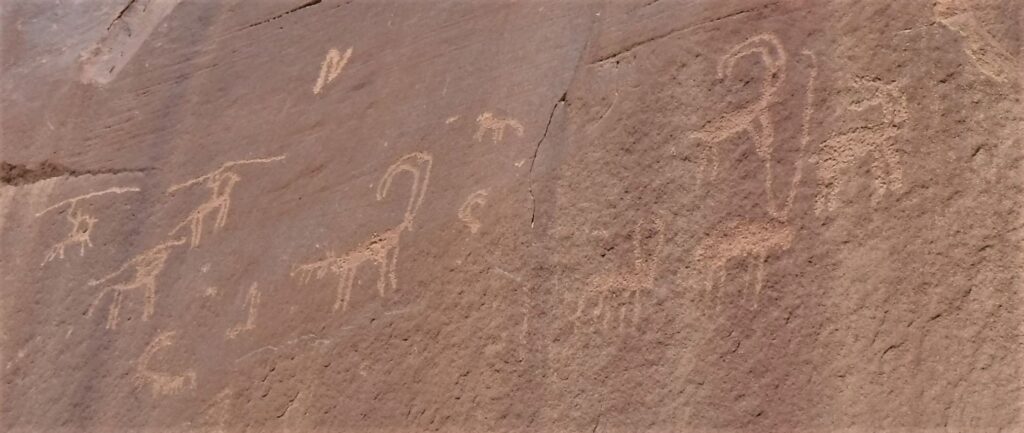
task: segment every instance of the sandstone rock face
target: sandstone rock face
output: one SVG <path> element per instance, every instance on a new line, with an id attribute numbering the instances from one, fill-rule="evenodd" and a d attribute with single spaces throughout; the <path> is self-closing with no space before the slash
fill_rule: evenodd
<path id="1" fill-rule="evenodd" d="M 1016 0 L 665 0 L 555 1 L 179 0 L 11 0 L 2 5 L 0 192 L 0 430 L 24 432 L 202 431 L 699 432 L 1022 431 L 1022 237 L 1024 198 L 1024 2 Z"/>

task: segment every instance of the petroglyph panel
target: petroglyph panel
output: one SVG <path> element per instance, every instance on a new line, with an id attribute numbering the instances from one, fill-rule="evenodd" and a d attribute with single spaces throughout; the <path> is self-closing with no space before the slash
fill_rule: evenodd
<path id="1" fill-rule="evenodd" d="M 485 189 L 474 192 L 470 195 L 458 210 L 458 216 L 460 220 L 464 222 L 469 229 L 471 233 L 476 234 L 482 226 L 481 222 L 473 215 L 473 210 L 486 204 L 487 200 L 488 191 Z"/>
<path id="2" fill-rule="evenodd" d="M 65 219 L 70 223 L 70 229 L 66 237 L 48 250 L 40 267 L 53 260 L 65 259 L 65 248 L 79 246 L 79 256 L 84 256 L 86 247 L 92 247 L 91 235 L 94 231 L 95 226 L 99 219 L 79 208 L 78 203 L 92 198 L 108 194 L 117 194 L 141 191 L 137 187 L 115 187 L 78 196 L 59 202 L 36 214 L 37 218 L 49 212 L 66 207 Z"/>
<path id="3" fill-rule="evenodd" d="M 503 140 L 507 129 L 511 129 L 517 137 L 522 137 L 525 131 L 523 126 L 519 121 L 509 118 L 500 118 L 490 112 L 484 112 L 477 117 L 478 129 L 473 138 L 480 143 L 488 134 L 494 143 L 498 143 Z"/>
<path id="4" fill-rule="evenodd" d="M 169 257 L 176 247 L 186 244 L 186 238 L 180 238 L 162 243 L 138 255 L 121 266 L 118 270 L 99 279 L 90 280 L 87 285 L 91 287 L 102 287 L 87 311 L 87 317 L 91 317 L 94 312 L 108 293 L 112 293 L 113 298 L 109 306 L 106 324 L 107 329 L 116 329 L 119 319 L 125 292 L 141 291 L 144 299 L 143 321 L 149 320 L 155 310 L 157 283 L 157 278 L 164 269 Z M 107 284 L 120 279 L 121 283 Z"/>
<path id="5" fill-rule="evenodd" d="M 374 263 L 379 271 L 376 288 L 379 296 L 383 298 L 389 285 L 393 291 L 397 289 L 396 267 L 402 234 L 407 231 L 412 231 L 416 215 L 424 199 L 429 181 L 433 158 L 429 153 L 416 152 L 405 156 L 388 168 L 378 185 L 376 199 L 380 201 L 387 197 L 388 192 L 396 175 L 403 172 L 409 173 L 412 179 L 410 196 L 402 221 L 394 227 L 374 235 L 351 251 L 340 256 L 331 251 L 323 259 L 295 266 L 290 274 L 304 283 L 308 283 L 313 278 L 320 280 L 330 274 L 338 277 L 338 283 L 333 311 L 340 310 L 344 312 L 348 309 L 356 274 L 360 266 L 367 263 Z"/>
<path id="6" fill-rule="evenodd" d="M 235 167 L 254 164 L 264 164 L 283 160 L 286 156 L 280 155 L 274 157 L 234 161 L 223 164 L 220 168 L 209 173 L 170 187 L 166 192 L 171 193 L 194 185 L 201 184 L 209 190 L 210 197 L 198 206 L 179 224 L 171 230 L 170 235 L 173 236 L 183 229 L 189 228 L 190 248 L 195 248 L 200 244 L 204 230 L 204 221 L 215 212 L 213 230 L 214 232 L 226 225 L 231 201 L 231 196 L 236 184 L 243 178 L 234 171 Z"/>
<path id="7" fill-rule="evenodd" d="M 664 247 L 665 231 L 665 224 L 661 218 L 655 216 L 648 224 L 653 232 L 651 245 L 642 245 L 645 229 L 644 224 L 637 224 L 632 235 L 634 260 L 630 269 L 622 269 L 596 275 L 587 280 L 576 302 L 577 307 L 571 318 L 576 332 L 616 329 L 620 332 L 628 328 L 636 327 L 641 322 L 643 293 L 653 289 L 656 274 L 661 264 L 661 252 Z"/>
<path id="8" fill-rule="evenodd" d="M 879 80 L 853 76 L 849 81 L 846 98 L 849 112 L 854 113 L 876 108 L 880 117 L 865 125 L 859 125 L 833 133 L 820 145 L 814 158 L 818 173 L 818 191 L 815 201 L 815 212 L 819 214 L 837 208 L 837 192 L 844 183 L 844 175 L 849 175 L 849 169 L 864 158 L 871 158 L 871 172 L 874 178 L 872 204 L 877 204 L 886 191 L 899 191 L 903 186 L 903 174 L 899 155 L 897 136 L 909 118 L 908 102 L 896 83 L 885 83 Z"/>
<path id="9" fill-rule="evenodd" d="M 157 353 L 173 345 L 177 335 L 176 331 L 167 331 L 158 335 L 145 349 L 141 355 L 136 361 L 136 373 L 133 378 L 136 383 L 143 386 L 148 386 L 155 398 L 174 395 L 186 390 L 196 389 L 196 373 L 193 369 L 189 369 L 180 374 L 174 374 L 150 368 L 151 360 Z"/>
<path id="10" fill-rule="evenodd" d="M 339 76 L 342 71 L 347 64 L 353 52 L 353 48 L 349 47 L 343 55 L 339 50 L 333 48 L 328 51 L 322 64 L 318 78 L 313 88 L 313 93 L 317 94 L 321 93 L 326 85 L 330 83 Z"/>

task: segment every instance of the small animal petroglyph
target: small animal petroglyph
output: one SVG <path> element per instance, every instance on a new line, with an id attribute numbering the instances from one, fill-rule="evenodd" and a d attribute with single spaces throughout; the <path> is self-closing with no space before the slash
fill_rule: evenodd
<path id="1" fill-rule="evenodd" d="M 173 344 L 176 335 L 176 331 L 168 331 L 160 334 L 148 345 L 136 362 L 137 371 L 133 379 L 138 384 L 142 386 L 150 386 L 154 397 L 158 397 L 176 394 L 185 389 L 194 389 L 196 385 L 196 373 L 190 369 L 179 375 L 150 370 L 149 366 L 150 360 L 157 352 Z"/>
<path id="2" fill-rule="evenodd" d="M 999 82 L 1007 82 L 1020 74 L 1018 63 L 1014 57 L 988 32 L 984 28 L 967 6 L 963 5 L 961 0 L 937 0 L 934 5 L 935 18 L 946 27 L 958 33 L 963 37 L 966 44 L 964 51 L 969 56 L 976 67 L 985 75 Z"/>
<path id="3" fill-rule="evenodd" d="M 482 206 L 486 203 L 488 192 L 485 188 L 472 193 L 462 205 L 458 212 L 459 219 L 465 223 L 473 234 L 477 233 L 481 226 L 480 221 L 472 215 L 472 211 L 476 207 Z"/>
<path id="4" fill-rule="evenodd" d="M 455 122 L 461 117 L 457 115 L 456 116 L 452 116 L 450 117 L 445 120 L 445 124 L 450 124 Z"/>
<path id="5" fill-rule="evenodd" d="M 417 212 L 423 201 L 429 180 L 432 163 L 432 156 L 426 153 L 416 152 L 403 157 L 388 169 L 379 183 L 376 196 L 378 201 L 386 197 L 394 177 L 401 172 L 408 172 L 412 175 L 411 195 L 402 222 L 390 229 L 374 236 L 348 253 L 337 257 L 333 251 L 328 252 L 327 257 L 314 262 L 296 266 L 290 275 L 300 277 L 302 282 L 306 283 L 313 277 L 320 280 L 329 273 L 339 276 L 336 299 L 333 309 L 346 311 L 349 303 L 351 291 L 359 265 L 369 262 L 375 263 L 379 270 L 377 285 L 378 294 L 383 298 L 388 282 L 393 290 L 397 288 L 397 279 L 395 269 L 399 252 L 400 237 L 403 232 L 413 230 L 413 223 Z"/>
<path id="6" fill-rule="evenodd" d="M 577 301 L 577 309 L 571 318 L 577 330 L 587 325 L 587 319 L 592 320 L 595 327 L 599 324 L 604 329 L 608 329 L 610 320 L 617 320 L 620 332 L 629 321 L 634 326 L 640 323 L 641 305 L 641 292 L 653 289 L 656 274 L 661 262 L 660 254 L 664 245 L 665 225 L 661 218 L 653 218 L 653 244 L 645 254 L 641 240 L 646 237 L 643 232 L 642 224 L 638 224 L 633 232 L 633 250 L 634 260 L 632 269 L 600 274 L 589 279 Z M 590 303 L 597 303 L 591 308 L 587 308 Z"/>
<path id="7" fill-rule="evenodd" d="M 876 80 L 854 77 L 851 84 L 854 95 L 849 106 L 850 111 L 860 112 L 872 107 L 877 107 L 881 110 L 882 118 L 871 124 L 853 127 L 832 135 L 819 146 L 818 154 L 813 157 L 818 167 L 818 191 L 815 201 L 815 212 L 819 214 L 826 210 L 834 210 L 836 206 L 836 194 L 841 184 L 841 173 L 866 156 L 872 157 L 871 171 L 874 177 L 875 188 L 872 203 L 877 204 L 885 190 L 894 191 L 902 188 L 902 170 L 896 145 L 896 138 L 902 126 L 909 118 L 908 102 L 896 83 L 886 84 Z"/>
<path id="8" fill-rule="evenodd" d="M 506 128 L 512 128 L 517 136 L 522 137 L 524 134 L 524 128 L 521 123 L 513 119 L 502 119 L 497 117 L 492 113 L 488 112 L 484 112 L 477 117 L 477 122 L 479 126 L 478 131 L 474 134 L 474 139 L 479 142 L 482 141 L 486 133 L 490 132 L 492 141 L 497 143 L 503 140 L 504 134 Z"/>
<path id="9" fill-rule="evenodd" d="M 107 329 L 115 329 L 118 322 L 120 309 L 122 305 L 124 293 L 138 289 L 144 291 L 144 301 L 143 320 L 148 320 L 154 312 L 156 292 L 156 278 L 163 270 L 174 247 L 181 246 L 186 242 L 185 237 L 160 244 L 140 254 L 124 264 L 116 271 L 100 279 L 88 281 L 88 286 L 93 287 L 105 284 L 119 276 L 128 275 L 128 269 L 134 269 L 133 275 L 124 282 L 106 286 L 96 297 L 87 312 L 87 317 L 91 317 L 96 308 L 107 293 L 113 292 L 113 299 L 110 305 L 106 325 Z"/>
<path id="10" fill-rule="evenodd" d="M 329 50 L 322 64 L 318 79 L 313 88 L 313 93 L 318 94 L 322 91 L 324 87 L 336 78 L 340 74 L 352 55 L 353 48 L 349 47 L 344 54 L 333 48 Z"/>
<path id="11" fill-rule="evenodd" d="M 774 139 L 774 126 L 768 108 L 775 100 L 777 91 L 785 79 L 787 56 L 785 49 L 777 37 L 771 34 L 762 34 L 750 38 L 732 48 L 720 61 L 717 68 L 717 75 L 720 80 L 731 76 L 736 62 L 745 56 L 755 54 L 759 55 L 765 68 L 765 73 L 761 88 L 761 94 L 757 101 L 748 106 L 720 116 L 704 125 L 699 131 L 693 132 L 691 136 L 705 142 L 700 171 L 705 172 L 709 166 L 713 176 L 718 170 L 717 144 L 738 134 L 747 133 L 753 137 L 756 152 L 763 160 L 770 160 Z"/>
<path id="12" fill-rule="evenodd" d="M 256 325 L 257 311 L 260 301 L 260 293 L 257 288 L 258 283 L 254 282 L 250 287 L 247 295 L 245 305 L 246 303 L 248 309 L 245 323 L 231 328 L 226 333 L 227 338 L 232 339 L 242 332 L 254 329 Z"/>
<path id="13" fill-rule="evenodd" d="M 756 265 L 756 279 L 753 284 L 755 300 L 758 299 L 764 282 L 765 266 L 768 254 L 772 252 L 788 249 L 792 243 L 794 233 L 791 227 L 779 221 L 745 222 L 730 225 L 716 231 L 702 241 L 694 251 L 693 256 L 696 263 L 705 269 L 708 292 L 712 292 L 715 285 L 725 281 L 730 261 L 737 259 L 748 259 L 752 270 Z"/>
<path id="14" fill-rule="evenodd" d="M 36 214 L 36 218 L 52 210 L 68 205 L 65 217 L 71 225 L 71 229 L 65 238 L 50 248 L 40 266 L 56 259 L 65 259 L 65 249 L 70 246 L 78 245 L 80 256 L 84 256 L 86 247 L 92 247 L 91 234 L 95 225 L 99 220 L 91 215 L 85 213 L 78 207 L 79 201 L 106 194 L 119 194 L 129 192 L 139 192 L 140 188 L 128 187 L 115 187 L 82 195 L 62 201 Z"/>
<path id="15" fill-rule="evenodd" d="M 227 162 L 215 171 L 171 187 L 166 191 L 170 193 L 200 183 L 209 189 L 210 197 L 207 201 L 201 204 L 183 221 L 172 229 L 171 236 L 187 226 L 190 230 L 190 247 L 194 248 L 199 245 L 203 231 L 204 220 L 215 211 L 217 212 L 213 228 L 214 232 L 226 224 L 230 205 L 232 191 L 241 177 L 230 169 L 237 166 L 248 164 L 268 163 L 283 160 L 286 155 L 280 155 L 275 157 Z"/>

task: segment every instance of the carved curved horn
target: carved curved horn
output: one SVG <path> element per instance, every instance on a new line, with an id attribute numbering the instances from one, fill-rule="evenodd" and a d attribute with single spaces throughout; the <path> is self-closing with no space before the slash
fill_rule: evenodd
<path id="1" fill-rule="evenodd" d="M 421 152 L 414 152 L 403 157 L 389 168 L 382 178 L 377 189 L 377 200 L 381 200 L 386 197 L 391 185 L 394 176 L 403 171 L 408 171 L 413 177 L 410 200 L 406 209 L 405 218 L 406 222 L 410 223 L 421 205 L 424 198 L 432 164 L 432 155 Z"/>
<path id="2" fill-rule="evenodd" d="M 782 78 L 781 74 L 777 73 L 787 61 L 787 55 L 784 48 L 778 38 L 771 34 L 761 34 L 750 38 L 732 48 L 720 61 L 717 72 L 720 79 L 732 74 L 736 61 L 750 54 L 759 54 L 761 59 L 769 73 L 765 80 L 765 87 L 772 90 L 778 87 Z"/>

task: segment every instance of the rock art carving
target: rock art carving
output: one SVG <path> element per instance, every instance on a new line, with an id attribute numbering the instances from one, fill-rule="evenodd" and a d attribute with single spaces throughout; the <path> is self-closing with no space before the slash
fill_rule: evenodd
<path id="1" fill-rule="evenodd" d="M 661 262 L 660 254 L 664 245 L 665 225 L 660 217 L 653 220 L 654 241 L 648 252 L 644 252 L 642 242 L 644 237 L 642 224 L 638 224 L 633 232 L 634 263 L 631 269 L 596 275 L 587 281 L 583 292 L 577 301 L 577 309 L 571 318 L 576 330 L 586 327 L 588 318 L 605 329 L 609 329 L 609 321 L 617 320 L 620 332 L 628 322 L 635 326 L 639 323 L 641 310 L 640 302 L 641 292 L 653 289 L 656 272 Z M 597 303 L 591 308 L 587 307 L 592 303 Z"/>
<path id="2" fill-rule="evenodd" d="M 91 234 L 93 229 L 99 219 L 86 213 L 78 208 L 78 203 L 83 200 L 106 194 L 119 194 L 129 192 L 139 192 L 140 188 L 130 187 L 115 187 L 82 195 L 62 201 L 36 214 L 36 218 L 53 210 L 68 206 L 65 217 L 71 225 L 71 229 L 64 239 L 53 246 L 48 250 L 41 266 L 55 259 L 64 259 L 66 247 L 78 245 L 80 256 L 84 256 L 86 247 L 92 247 Z"/>
<path id="3" fill-rule="evenodd" d="M 328 273 L 336 275 L 339 279 L 335 303 L 332 310 L 347 310 L 356 273 L 360 265 L 370 262 L 375 263 L 379 270 L 377 289 L 379 296 L 384 297 L 388 283 L 393 291 L 397 288 L 396 266 L 399 252 L 400 238 L 403 232 L 413 230 L 413 223 L 417 212 L 423 201 L 429 181 L 432 162 L 432 156 L 426 153 L 416 152 L 405 156 L 388 168 L 378 186 L 376 197 L 378 201 L 386 197 L 395 176 L 404 171 L 412 175 L 411 195 L 401 223 L 382 233 L 376 234 L 353 250 L 339 257 L 331 250 L 326 257 L 318 261 L 296 266 L 290 275 L 299 277 L 304 284 L 312 278 L 323 279 Z"/>
<path id="4" fill-rule="evenodd" d="M 769 161 L 774 140 L 774 124 L 767 108 L 776 100 L 776 93 L 785 78 L 787 55 L 783 46 L 777 37 L 771 34 L 762 34 L 750 38 L 732 48 L 720 61 L 717 68 L 717 78 L 723 79 L 731 76 L 736 62 L 747 55 L 759 55 L 765 69 L 765 77 L 762 83 L 760 97 L 749 106 L 724 114 L 713 120 L 706 123 L 699 131 L 693 132 L 691 136 L 706 143 L 704 147 L 700 170 L 702 174 L 710 167 L 712 177 L 718 172 L 717 144 L 738 134 L 747 133 L 753 137 L 756 152 L 764 160 Z"/>
<path id="5" fill-rule="evenodd" d="M 196 382 L 196 373 L 190 369 L 179 375 L 151 370 L 149 364 L 152 357 L 159 351 L 173 344 L 176 335 L 176 331 L 168 331 L 160 334 L 148 345 L 136 362 L 137 371 L 133 379 L 137 384 L 150 386 L 154 397 L 158 397 L 176 394 L 185 389 L 194 389 Z"/>
<path id="6" fill-rule="evenodd" d="M 764 282 L 765 268 L 768 254 L 774 251 L 786 250 L 791 246 L 794 235 L 793 229 L 785 223 L 777 221 L 767 222 L 747 222 L 732 224 L 715 231 L 698 245 L 693 254 L 696 263 L 706 269 L 706 283 L 708 293 L 712 292 L 716 284 L 723 283 L 728 273 L 728 266 L 731 261 L 738 259 L 747 259 L 756 279 L 753 283 L 755 300 L 758 299 Z"/>
<path id="7" fill-rule="evenodd" d="M 344 54 L 333 48 L 329 50 L 322 64 L 318 79 L 313 88 L 313 93 L 318 94 L 322 91 L 324 87 L 336 78 L 340 74 L 352 55 L 353 50 L 351 46 Z"/>
<path id="8" fill-rule="evenodd" d="M 106 325 L 107 329 L 116 329 L 123 300 L 124 293 L 138 289 L 144 292 L 144 301 L 143 320 L 148 320 L 154 312 L 156 293 L 156 279 L 163 270 L 170 255 L 174 248 L 182 245 L 187 241 L 184 237 L 179 239 L 165 242 L 142 253 L 125 263 L 116 271 L 100 279 L 88 281 L 88 286 L 93 287 L 105 284 L 119 276 L 128 275 L 128 270 L 133 269 L 132 276 L 124 282 L 106 286 L 96 297 L 87 312 L 87 317 L 91 317 L 96 308 L 107 293 L 113 293 L 113 299 L 109 308 Z"/>
<path id="9" fill-rule="evenodd" d="M 472 215 L 473 209 L 477 207 L 482 206 L 486 203 L 488 192 L 486 189 L 482 189 L 471 194 L 462 205 L 458 212 L 459 219 L 465 223 L 473 234 L 477 233 L 481 226 L 480 221 Z"/>
<path id="10" fill-rule="evenodd" d="M 794 203 L 797 187 L 802 178 L 803 170 L 802 158 L 810 139 L 810 124 L 813 112 L 814 93 L 816 84 L 818 71 L 817 58 L 815 54 L 806 50 L 801 53 L 810 60 L 811 64 L 808 75 L 808 79 L 805 91 L 805 102 L 803 114 L 801 132 L 797 154 L 798 159 L 795 168 L 785 199 L 780 207 L 776 206 L 778 201 L 775 197 L 773 183 L 773 165 L 770 158 L 765 162 L 766 168 L 766 174 L 765 187 L 769 198 L 768 212 L 772 217 L 781 221 L 787 221 Z"/>
<path id="11" fill-rule="evenodd" d="M 209 199 L 195 208 L 186 219 L 172 229 L 169 234 L 173 235 L 183 228 L 188 227 L 190 231 L 190 247 L 193 248 L 199 245 L 203 231 L 204 219 L 216 210 L 213 231 L 217 230 L 226 224 L 233 190 L 236 184 L 243 178 L 230 169 L 241 165 L 267 163 L 283 160 L 286 155 L 280 155 L 274 157 L 257 159 L 234 161 L 226 163 L 216 170 L 183 183 L 171 187 L 166 191 L 170 193 L 197 184 L 201 183 L 209 189 L 210 195 Z"/>
<path id="12" fill-rule="evenodd" d="M 978 69 L 987 76 L 999 82 L 1007 82 L 1019 73 L 1016 59 L 980 24 L 974 14 L 958 0 L 936 0 L 934 7 L 934 11 L 937 21 L 952 30 L 960 34 L 964 39 L 966 45 L 963 49 Z"/>
<path id="13" fill-rule="evenodd" d="M 488 112 L 484 112 L 477 117 L 478 129 L 473 138 L 479 142 L 483 140 L 484 136 L 489 132 L 494 143 L 497 143 L 503 140 L 504 134 L 506 128 L 511 128 L 517 136 L 522 137 L 524 134 L 524 128 L 521 123 L 513 119 L 502 119 L 497 117 L 492 113 Z"/>
<path id="14" fill-rule="evenodd" d="M 902 170 L 896 145 L 896 136 L 909 117 L 908 104 L 905 96 L 898 88 L 896 83 L 885 84 L 873 79 L 854 77 L 851 84 L 854 94 L 849 109 L 858 112 L 877 106 L 881 111 L 882 119 L 868 125 L 855 127 L 833 134 L 820 145 L 817 155 L 813 156 L 818 168 L 818 191 L 815 202 L 815 212 L 819 214 L 826 210 L 834 210 L 836 206 L 836 194 L 841 184 L 841 173 L 866 156 L 873 157 L 871 171 L 874 177 L 875 190 L 871 201 L 876 205 L 885 191 L 894 191 L 902 188 Z"/>
<path id="15" fill-rule="evenodd" d="M 245 303 L 248 309 L 245 323 L 231 328 L 226 332 L 226 336 L 230 339 L 232 339 L 242 332 L 254 329 L 256 325 L 257 311 L 260 301 L 260 293 L 258 290 L 258 283 L 253 282 L 248 291 Z"/>

